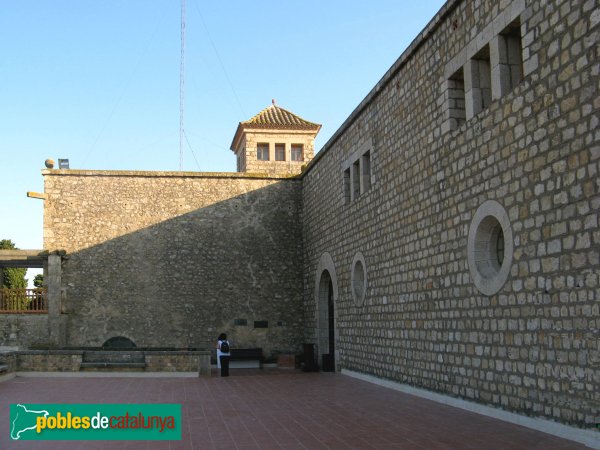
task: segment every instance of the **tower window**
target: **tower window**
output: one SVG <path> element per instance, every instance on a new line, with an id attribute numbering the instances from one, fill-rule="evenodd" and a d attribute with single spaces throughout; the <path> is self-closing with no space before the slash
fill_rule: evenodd
<path id="1" fill-rule="evenodd" d="M 258 144 L 257 145 L 257 159 L 263 161 L 267 161 L 270 159 L 269 154 L 269 144 L 267 143 L 260 143 Z"/>
<path id="2" fill-rule="evenodd" d="M 278 161 L 285 161 L 285 144 L 275 144 L 275 160 Z"/>
<path id="3" fill-rule="evenodd" d="M 301 144 L 292 144 L 291 147 L 291 160 L 294 161 L 303 161 L 303 145 Z"/>

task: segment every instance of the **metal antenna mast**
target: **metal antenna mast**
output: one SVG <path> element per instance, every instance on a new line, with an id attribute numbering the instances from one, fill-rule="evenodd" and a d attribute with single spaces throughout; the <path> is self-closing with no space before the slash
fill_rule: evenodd
<path id="1" fill-rule="evenodd" d="M 185 65 L 185 27 L 186 5 L 186 0 L 181 0 L 181 47 L 180 70 L 180 125 L 179 148 L 179 170 L 183 171 L 183 158 L 184 140 L 185 136 L 184 131 L 184 93 L 185 85 L 184 81 Z"/>

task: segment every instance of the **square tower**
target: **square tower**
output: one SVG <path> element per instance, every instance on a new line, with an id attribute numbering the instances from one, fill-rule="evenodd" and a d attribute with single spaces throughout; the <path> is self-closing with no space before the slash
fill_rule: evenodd
<path id="1" fill-rule="evenodd" d="M 237 172 L 265 173 L 272 175 L 293 175 L 301 173 L 303 165 L 307 164 L 314 157 L 314 140 L 320 129 L 321 125 L 307 121 L 292 113 L 276 105 L 274 100 L 272 105 L 266 108 L 250 119 L 239 124 L 230 148 L 237 156 Z"/>

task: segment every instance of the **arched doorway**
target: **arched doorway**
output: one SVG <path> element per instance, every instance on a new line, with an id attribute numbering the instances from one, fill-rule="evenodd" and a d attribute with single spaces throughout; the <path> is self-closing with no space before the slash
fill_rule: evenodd
<path id="1" fill-rule="evenodd" d="M 337 278 L 333 261 L 328 252 L 322 255 L 317 271 L 316 290 L 317 322 L 317 351 L 318 359 L 323 371 L 336 371 L 337 367 L 338 354 L 336 347 L 336 339 L 338 334 L 336 328 Z"/>

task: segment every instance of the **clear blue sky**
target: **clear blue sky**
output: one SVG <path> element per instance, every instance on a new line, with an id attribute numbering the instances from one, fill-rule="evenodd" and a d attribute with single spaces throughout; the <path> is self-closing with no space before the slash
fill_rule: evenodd
<path id="1" fill-rule="evenodd" d="M 0 239 L 12 239 L 19 248 L 42 248 L 43 200 L 26 199 L 26 191 L 43 192 L 42 168 L 45 158 L 70 158 L 71 169 L 144 170 L 179 170 L 180 0 L 0 0 L 0 199 Z M 185 131 L 198 163 L 186 143 L 184 171 L 235 171 L 235 158 L 229 147 L 238 123 L 255 115 L 275 98 L 278 104 L 304 118 L 323 125 L 315 147 L 319 150 L 441 7 L 443 0 L 406 1 L 392 0 L 216 1 L 186 0 Z"/>

